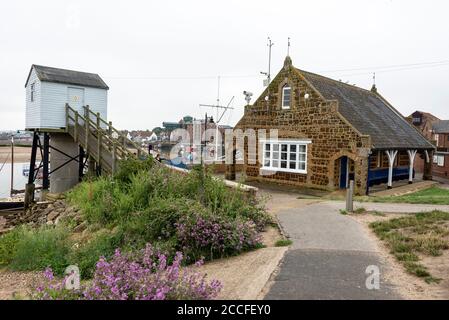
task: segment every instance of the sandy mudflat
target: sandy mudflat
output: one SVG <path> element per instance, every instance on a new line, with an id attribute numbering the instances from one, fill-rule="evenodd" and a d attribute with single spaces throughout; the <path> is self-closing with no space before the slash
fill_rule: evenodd
<path id="1" fill-rule="evenodd" d="M 31 147 L 15 147 L 14 150 L 14 161 L 15 163 L 26 162 L 30 160 L 31 156 Z M 0 167 L 6 160 L 6 163 L 11 163 L 11 147 L 9 146 L 0 146 Z M 38 151 L 36 156 L 37 156 L 38 161 L 40 158 L 40 152 Z"/>

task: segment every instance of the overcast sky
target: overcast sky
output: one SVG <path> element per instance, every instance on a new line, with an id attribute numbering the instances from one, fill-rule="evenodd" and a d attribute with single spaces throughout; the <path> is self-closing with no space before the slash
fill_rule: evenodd
<path id="1" fill-rule="evenodd" d="M 266 71 L 268 58 L 267 35 L 273 39 L 272 64 L 272 76 L 278 72 L 287 53 L 287 37 L 291 38 L 290 55 L 296 67 L 368 88 L 372 86 L 372 72 L 376 71 L 378 91 L 406 116 L 416 109 L 429 111 L 439 117 L 449 119 L 449 1 L 442 0 L 414 1 L 407 0 L 271 1 L 193 1 L 51 1 L 47 0 L 31 1 L 2 1 L 0 9 L 0 129 L 23 129 L 25 121 L 25 96 L 24 85 L 31 63 L 97 73 L 109 84 L 108 116 L 119 129 L 151 129 L 165 121 L 177 121 L 185 115 L 201 117 L 209 110 L 199 107 L 200 103 L 214 104 L 217 98 L 217 77 L 221 75 L 220 98 L 224 105 L 234 96 L 233 110 L 224 117 L 222 123 L 234 125 L 242 115 L 245 102 L 242 90 L 249 90 L 257 96 L 263 91 L 261 71 Z"/>

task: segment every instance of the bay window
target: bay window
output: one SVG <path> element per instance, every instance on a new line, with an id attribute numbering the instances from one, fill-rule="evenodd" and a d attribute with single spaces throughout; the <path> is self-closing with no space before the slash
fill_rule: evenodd
<path id="1" fill-rule="evenodd" d="M 263 141 L 263 164 L 262 169 L 278 171 L 301 173 L 307 173 L 307 145 L 311 141 Z"/>

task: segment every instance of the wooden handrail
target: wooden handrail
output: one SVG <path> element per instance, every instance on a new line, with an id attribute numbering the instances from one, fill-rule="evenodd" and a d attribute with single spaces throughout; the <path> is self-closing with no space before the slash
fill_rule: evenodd
<path id="1" fill-rule="evenodd" d="M 109 127 L 109 131 L 113 131 L 117 133 L 119 137 L 122 137 L 123 139 L 124 144 L 130 144 L 135 147 L 139 155 L 143 152 L 143 153 L 149 155 L 143 149 L 134 142 L 133 141 L 129 139 L 117 129 L 116 128 L 112 126 L 112 122 L 107 122 L 99 116 L 99 113 L 96 113 L 91 110 L 88 106 L 83 106 L 84 109 L 87 109 L 87 114 L 91 114 L 97 118 L 95 124 L 98 128 L 97 124 L 99 121 L 100 125 L 102 123 Z M 95 123 L 90 119 L 90 115 L 88 121 Z"/>
<path id="2" fill-rule="evenodd" d="M 137 155 L 139 158 L 142 154 L 148 156 L 148 153 L 114 127 L 113 127 L 111 122 L 107 122 L 100 117 L 98 113 L 94 113 L 88 106 L 83 106 L 85 113 L 84 117 L 77 111 L 72 108 L 67 104 L 66 109 L 67 114 L 66 117 L 66 121 L 73 120 L 75 124 L 75 130 L 80 125 L 79 122 L 83 122 L 87 132 L 92 132 L 89 127 L 92 127 L 94 131 L 98 132 L 97 135 L 101 135 L 103 141 L 109 142 L 110 145 L 115 145 L 117 156 L 119 153 L 126 154 L 129 156 L 135 156 L 135 154 L 130 151 L 126 148 L 126 145 L 130 145 L 134 147 L 137 151 Z M 105 124 L 107 126 L 107 130 L 101 129 L 101 124 Z M 117 134 L 118 138 L 113 138 L 112 135 L 113 131 Z M 95 121 L 92 120 L 90 116 L 91 114 L 95 116 Z M 70 111 L 75 114 L 75 118 L 70 115 Z M 123 139 L 123 143 L 119 143 L 120 138 Z M 78 121 L 74 119 L 78 117 Z"/>
<path id="3" fill-rule="evenodd" d="M 136 157 L 136 154 L 130 151 L 127 146 L 135 147 L 138 159 L 145 151 L 115 128 L 113 127 L 111 122 L 106 122 L 101 118 L 99 113 L 95 113 L 90 110 L 88 106 L 84 107 L 84 112 L 80 113 L 66 104 L 66 132 L 72 135 L 75 141 L 86 150 L 92 155 L 97 163 L 106 170 L 114 174 L 117 168 L 116 161 L 128 158 Z M 106 155 L 105 152 L 109 153 L 109 159 Z M 114 132 L 118 135 L 115 137 L 113 136 Z M 92 113 L 95 117 L 91 117 Z M 107 125 L 102 127 L 102 124 Z M 107 158 L 111 161 L 106 160 Z"/>

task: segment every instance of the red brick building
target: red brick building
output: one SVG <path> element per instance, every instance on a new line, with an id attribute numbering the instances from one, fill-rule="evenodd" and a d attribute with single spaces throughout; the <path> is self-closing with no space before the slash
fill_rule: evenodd
<path id="1" fill-rule="evenodd" d="M 436 146 L 436 150 L 433 156 L 432 163 L 432 170 L 434 175 L 443 178 L 449 178 L 449 120 L 441 120 L 433 115 L 432 114 L 420 111 L 416 111 L 406 118 L 411 123 L 430 141 Z M 417 159 L 415 166 L 415 170 L 418 172 L 423 172 L 424 168 L 424 163 L 422 159 Z"/>
<path id="2" fill-rule="evenodd" d="M 407 179 L 411 182 L 414 174 L 413 163 L 416 156 L 427 160 L 425 179 L 431 179 L 431 162 L 434 146 L 406 121 L 402 115 L 378 93 L 374 85 L 371 91 L 295 68 L 292 64 L 290 57 L 286 57 L 284 66 L 254 104 L 245 106 L 244 115 L 235 128 L 245 130 L 278 129 L 278 140 L 273 140 L 269 133 L 264 141 L 257 139 L 256 163 L 249 163 L 248 158 L 251 152 L 246 144 L 244 169 L 248 180 L 267 181 L 330 190 L 348 187 L 348 180 L 354 180 L 357 194 L 365 194 L 371 185 L 387 182 L 390 188 L 394 180 Z"/>
<path id="3" fill-rule="evenodd" d="M 449 178 L 449 120 L 441 120 L 433 125 L 433 129 L 434 139 L 437 147 L 437 151 L 435 153 L 433 157 L 433 169 L 435 175 L 444 178 Z"/>

